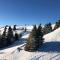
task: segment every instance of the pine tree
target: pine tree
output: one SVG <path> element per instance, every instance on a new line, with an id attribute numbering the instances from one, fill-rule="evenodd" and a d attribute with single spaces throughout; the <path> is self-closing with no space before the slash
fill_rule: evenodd
<path id="1" fill-rule="evenodd" d="M 42 46 L 44 38 L 43 40 L 43 33 L 41 23 L 38 27 L 37 32 L 38 40 L 38 44 L 37 42 L 38 46 L 38 47 Z"/>
<path id="2" fill-rule="evenodd" d="M 13 32 L 11 27 L 10 25 L 8 30 L 7 37 L 7 44 L 9 45 L 10 44 L 14 41 L 13 36 Z"/>
<path id="3" fill-rule="evenodd" d="M 16 25 L 14 25 L 13 30 L 16 30 Z"/>
<path id="4" fill-rule="evenodd" d="M 35 24 L 34 27 L 27 41 L 27 43 L 25 47 L 25 50 L 29 51 L 33 51 L 37 50 L 37 44 L 36 46 L 37 39 L 36 41 L 37 37 L 37 29 Z"/>
<path id="5" fill-rule="evenodd" d="M 47 25 L 46 23 L 43 29 L 44 34 L 50 33 L 52 30 L 52 28 L 51 23 L 48 23 Z"/>
<path id="6" fill-rule="evenodd" d="M 38 27 L 37 32 L 38 32 L 38 36 L 42 35 L 42 28 L 41 23 Z"/>
<path id="7" fill-rule="evenodd" d="M 22 33 L 21 32 L 19 38 L 23 37 L 22 36 Z"/>
<path id="8" fill-rule="evenodd" d="M 15 40 L 19 40 L 19 36 L 16 32 L 15 35 Z"/>
<path id="9" fill-rule="evenodd" d="M 60 20 L 58 20 L 55 24 L 54 30 L 55 30 L 60 27 Z"/>
<path id="10" fill-rule="evenodd" d="M 7 39 L 6 34 L 6 29 L 7 29 L 5 25 L 5 27 L 2 35 L 1 42 L 2 40 L 1 44 L 2 42 L 2 47 L 6 46 L 7 44 L 6 37 Z"/>
<path id="11" fill-rule="evenodd" d="M 3 43 L 2 39 L 2 35 L 0 35 L 0 48 L 1 48 L 3 44 L 1 43 Z"/>
<path id="12" fill-rule="evenodd" d="M 34 27 L 32 31 L 29 36 L 28 41 L 27 39 L 27 43 L 25 47 L 25 50 L 30 51 L 36 51 L 41 45 L 42 47 L 43 41 L 43 36 L 41 24 L 40 24 L 38 28 L 38 30 L 35 24 Z"/>
<path id="13" fill-rule="evenodd" d="M 7 30 L 6 26 L 5 26 L 2 36 L 2 37 L 6 37 L 6 28 Z"/>
<path id="14" fill-rule="evenodd" d="M 26 26 L 24 32 L 26 32 L 27 31 Z"/>

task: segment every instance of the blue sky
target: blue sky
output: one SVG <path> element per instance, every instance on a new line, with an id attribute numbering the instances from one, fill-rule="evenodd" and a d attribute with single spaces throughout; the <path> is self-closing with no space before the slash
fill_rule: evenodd
<path id="1" fill-rule="evenodd" d="M 25 24 L 37 24 L 41 23 L 44 24 L 49 22 L 53 23 L 57 22 L 55 21 L 60 19 L 60 0 L 0 0 L 0 25 L 11 24 L 9 25 L 14 24 L 20 24 L 18 25 Z"/>

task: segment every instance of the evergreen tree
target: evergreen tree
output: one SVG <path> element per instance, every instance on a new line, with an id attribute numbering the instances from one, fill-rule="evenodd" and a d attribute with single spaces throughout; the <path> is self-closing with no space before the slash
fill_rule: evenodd
<path id="1" fill-rule="evenodd" d="M 37 42 L 38 46 L 38 47 L 42 46 L 43 42 L 44 38 L 43 40 L 43 35 L 41 23 L 38 27 L 37 32 L 38 40 L 38 44 Z"/>
<path id="2" fill-rule="evenodd" d="M 25 50 L 30 51 L 36 50 L 36 38 L 37 30 L 36 25 L 35 25 L 27 41 L 27 43 L 25 47 Z"/>
<path id="3" fill-rule="evenodd" d="M 15 35 L 15 40 L 19 40 L 19 36 L 16 32 Z"/>
<path id="4" fill-rule="evenodd" d="M 0 35 L 0 48 L 1 48 L 3 44 L 1 43 L 3 43 L 2 39 L 2 35 Z"/>
<path id="5" fill-rule="evenodd" d="M 16 30 L 16 25 L 14 25 L 13 30 Z"/>
<path id="6" fill-rule="evenodd" d="M 21 32 L 19 37 L 21 38 L 22 37 L 22 33 Z"/>
<path id="7" fill-rule="evenodd" d="M 41 24 L 40 24 L 38 28 L 38 30 L 35 24 L 34 27 L 30 35 L 29 36 L 28 41 L 27 39 L 27 43 L 25 47 L 25 50 L 30 51 L 36 51 L 43 43 L 43 36 Z"/>
<path id="8" fill-rule="evenodd" d="M 54 30 L 55 30 L 60 27 L 60 20 L 58 20 L 55 24 Z"/>
<path id="9" fill-rule="evenodd" d="M 6 28 L 7 30 L 6 26 L 5 26 L 2 36 L 2 37 L 6 37 Z"/>
<path id="10" fill-rule="evenodd" d="M 46 34 L 51 32 L 52 30 L 52 28 L 51 23 L 48 23 L 47 25 L 46 23 L 43 29 L 43 33 Z"/>
<path id="11" fill-rule="evenodd" d="M 42 32 L 42 28 L 41 23 L 38 27 L 37 31 L 38 33 L 37 32 L 38 36 L 43 35 Z"/>
<path id="12" fill-rule="evenodd" d="M 6 26 L 5 26 L 2 36 L 1 41 L 2 45 L 1 43 L 2 47 L 3 47 L 7 45 L 6 37 L 7 39 L 6 34 L 6 28 L 7 30 Z"/>
<path id="13" fill-rule="evenodd" d="M 27 31 L 26 26 L 24 32 L 26 32 Z"/>
<path id="14" fill-rule="evenodd" d="M 10 44 L 14 41 L 13 36 L 13 32 L 11 27 L 10 25 L 8 30 L 7 37 L 7 44 L 9 45 Z"/>

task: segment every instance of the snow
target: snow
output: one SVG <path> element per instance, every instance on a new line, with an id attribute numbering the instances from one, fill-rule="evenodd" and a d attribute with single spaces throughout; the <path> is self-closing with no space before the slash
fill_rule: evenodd
<path id="1" fill-rule="evenodd" d="M 54 29 L 55 24 L 52 24 L 52 29 Z"/>
<path id="2" fill-rule="evenodd" d="M 54 31 L 50 33 L 45 35 L 44 37 L 46 42 L 51 41 L 60 41 L 60 28 L 59 28 Z"/>
<path id="3" fill-rule="evenodd" d="M 25 28 L 29 31 L 31 31 L 33 29 L 33 25 L 25 25 L 27 26 L 21 25 L 19 26 L 18 24 L 16 27 L 17 29 L 21 29 L 24 28 L 25 30 Z"/>
<path id="4" fill-rule="evenodd" d="M 22 38 L 27 39 L 30 33 L 31 32 L 24 32 L 26 33 L 22 34 L 23 35 Z"/>
<path id="5" fill-rule="evenodd" d="M 21 35 L 23 35 L 21 39 L 20 40 L 15 42 L 16 43 L 12 43 L 14 44 L 10 46 L 5 49 L 1 50 L 0 51 L 0 60 L 5 60 L 3 59 L 10 60 L 60 60 L 60 28 L 59 28 L 54 31 L 45 35 L 44 35 L 43 39 L 44 37 L 44 43 L 42 47 L 37 50 L 39 51 L 33 52 L 24 51 L 24 49 L 26 42 L 26 38 L 28 38 L 28 37 L 30 33 L 31 32 L 27 32 L 19 31 L 17 30 L 18 33 L 22 33 L 20 32 L 24 33 Z M 33 28 L 29 29 L 32 30 L 32 29 Z M 20 50 L 17 49 L 20 48 Z M 29 26 L 28 29 L 30 28 Z"/>
<path id="6" fill-rule="evenodd" d="M 32 24 L 31 26 L 26 26 L 26 27 L 30 32 L 33 28 Z"/>
<path id="7" fill-rule="evenodd" d="M 29 52 L 22 50 L 20 54 L 19 55 L 18 60 L 60 60 L 60 28 L 58 28 L 58 29 L 50 33 L 45 35 L 44 38 L 45 39 L 44 44 L 39 50 L 40 51 L 34 52 Z"/>

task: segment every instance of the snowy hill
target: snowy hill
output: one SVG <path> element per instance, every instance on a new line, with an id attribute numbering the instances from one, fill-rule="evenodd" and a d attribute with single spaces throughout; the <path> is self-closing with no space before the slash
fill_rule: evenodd
<path id="1" fill-rule="evenodd" d="M 19 55 L 18 60 L 60 60 L 60 28 L 59 28 L 54 31 L 48 34 L 47 34 L 44 36 L 45 40 L 44 45 L 38 50 L 40 51 L 34 52 L 29 52 L 22 50 L 20 54 Z"/>
<path id="2" fill-rule="evenodd" d="M 44 40 L 48 42 L 49 41 L 60 41 L 60 28 L 59 28 L 54 31 L 48 34 L 47 34 L 43 37 L 46 39 Z"/>
<path id="3" fill-rule="evenodd" d="M 22 38 L 18 41 L 17 41 L 13 44 L 5 49 L 1 50 L 0 51 L 0 59 L 2 60 L 6 59 L 7 60 L 60 60 L 60 28 L 59 28 L 54 31 L 45 35 L 44 38 L 44 40 L 45 38 L 44 43 L 42 47 L 37 50 L 39 51 L 34 52 L 30 52 L 24 51 L 24 47 L 26 43 L 26 38 L 28 38 L 28 37 L 30 33 L 31 32 L 27 32 L 23 34 Z M 29 28 L 28 27 L 28 29 L 29 29 Z M 21 33 L 21 32 L 20 31 L 20 33 Z"/>

